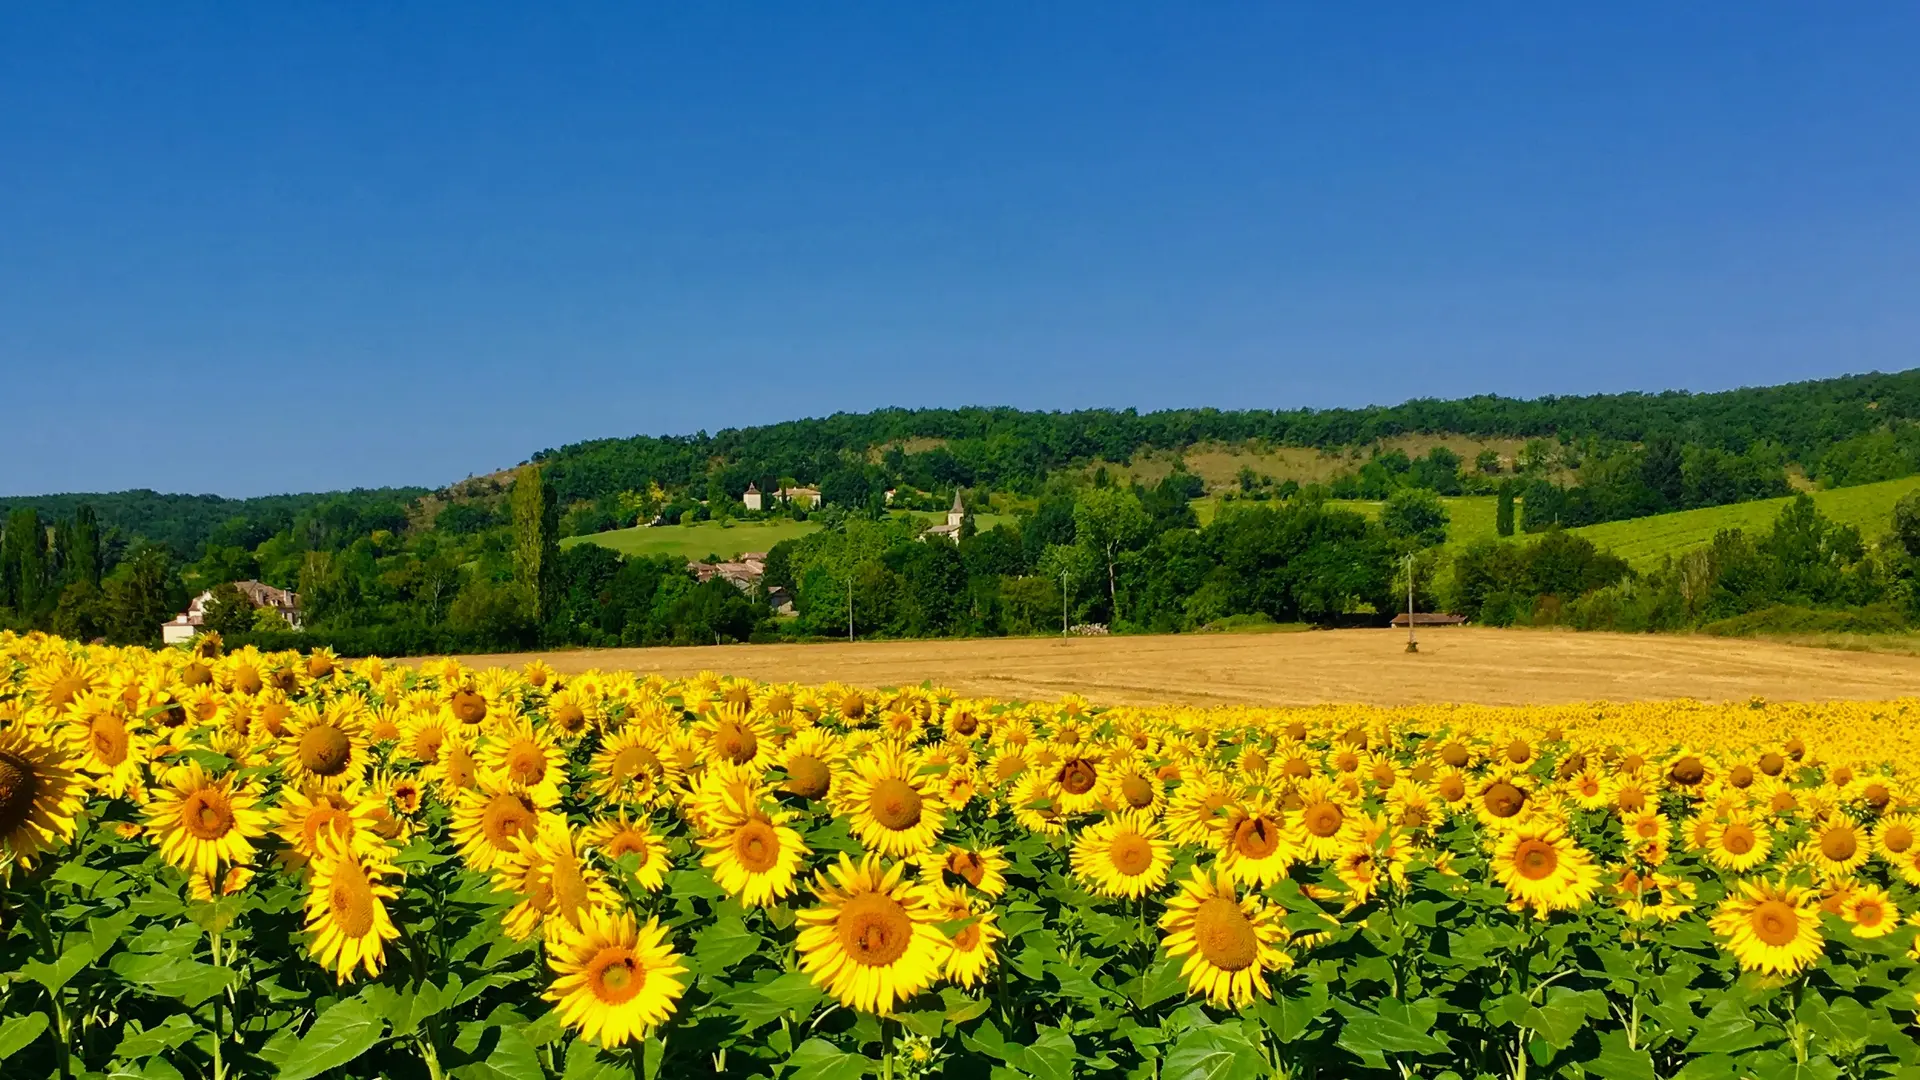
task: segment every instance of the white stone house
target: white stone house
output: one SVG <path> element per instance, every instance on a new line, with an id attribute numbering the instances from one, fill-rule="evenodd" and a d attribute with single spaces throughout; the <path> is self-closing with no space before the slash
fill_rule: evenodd
<path id="1" fill-rule="evenodd" d="M 295 630 L 301 629 L 299 594 L 290 591 L 276 588 L 253 579 L 233 583 L 255 608 L 272 608 Z M 190 602 L 186 610 L 161 626 L 163 642 L 170 645 L 189 641 L 199 633 L 205 621 L 206 609 L 212 598 L 212 590 L 201 593 Z"/>

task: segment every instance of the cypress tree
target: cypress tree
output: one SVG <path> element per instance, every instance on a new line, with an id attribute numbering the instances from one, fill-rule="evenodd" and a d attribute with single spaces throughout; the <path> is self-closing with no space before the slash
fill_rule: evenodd
<path id="1" fill-rule="evenodd" d="M 90 504 L 82 503 L 75 508 L 75 515 L 68 533 L 69 550 L 62 551 L 64 581 L 69 584 L 83 582 L 99 586 L 103 570 L 99 526 L 96 514 Z"/>
<path id="2" fill-rule="evenodd" d="M 558 503 L 555 489 L 547 483 L 539 465 L 529 464 L 518 470 L 510 496 L 514 534 L 515 578 L 533 597 L 535 622 L 543 626 L 559 607 Z"/>
<path id="3" fill-rule="evenodd" d="M 1501 483 L 1498 489 L 1496 517 L 1496 532 L 1499 537 L 1511 537 L 1515 531 L 1515 500 L 1512 482 Z"/>
<path id="4" fill-rule="evenodd" d="M 29 614 L 39 608 L 48 587 L 46 530 L 35 509 L 27 507 L 13 510 L 8 517 L 4 538 L 0 543 L 0 603 Z"/>

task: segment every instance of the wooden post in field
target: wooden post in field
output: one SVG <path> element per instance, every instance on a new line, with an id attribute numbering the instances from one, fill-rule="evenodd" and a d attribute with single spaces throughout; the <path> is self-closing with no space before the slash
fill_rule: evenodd
<path id="1" fill-rule="evenodd" d="M 1417 653 L 1418 647 L 1415 632 L 1414 601 L 1414 555 L 1408 554 L 1407 562 L 1408 591 L 1407 595 L 1408 631 L 1407 653 Z"/>
<path id="2" fill-rule="evenodd" d="M 1069 625 L 1068 604 L 1067 583 L 1069 579 L 1069 573 L 1063 572 L 1062 577 L 1063 617 L 1062 630 L 1063 638 L 1069 637 Z"/>
<path id="3" fill-rule="evenodd" d="M 853 580 L 850 572 L 848 583 L 848 637 L 850 643 L 855 640 L 854 626 L 853 585 Z"/>

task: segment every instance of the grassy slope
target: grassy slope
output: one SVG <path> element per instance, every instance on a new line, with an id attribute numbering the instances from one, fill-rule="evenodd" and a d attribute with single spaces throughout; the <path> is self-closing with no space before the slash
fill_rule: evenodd
<path id="1" fill-rule="evenodd" d="M 1711 540 L 1722 529 L 1738 528 L 1749 533 L 1767 530 L 1790 497 L 1679 512 L 1583 527 L 1571 531 L 1622 557 L 1639 569 L 1654 566 L 1668 553 L 1676 554 Z M 1869 541 L 1885 533 L 1889 529 L 1893 506 L 1902 496 L 1920 487 L 1920 475 L 1880 483 L 1810 493 L 1822 513 L 1837 522 L 1856 526 Z"/>
<path id="2" fill-rule="evenodd" d="M 625 555 L 670 555 L 690 560 L 698 560 L 714 555 L 730 558 L 749 551 L 765 552 L 779 542 L 800 537 L 818 530 L 817 524 L 783 518 L 754 522 L 735 522 L 731 528 L 723 528 L 714 521 L 648 528 L 638 527 L 564 539 L 561 546 L 590 542 L 608 547 Z M 977 528 L 986 529 L 1006 519 L 998 515 L 978 514 L 975 519 Z M 941 515 L 915 514 L 929 525 L 945 519 Z"/>

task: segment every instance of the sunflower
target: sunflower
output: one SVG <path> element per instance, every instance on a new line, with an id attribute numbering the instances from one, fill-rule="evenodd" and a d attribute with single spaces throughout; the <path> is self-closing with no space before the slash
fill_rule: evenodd
<path id="1" fill-rule="evenodd" d="M 288 738 L 281 744 L 283 772 L 290 781 L 297 784 L 312 781 L 353 783 L 361 779 L 370 763 L 365 736 L 356 719 L 347 708 L 330 706 L 324 709 L 311 704 L 297 704 L 288 726 Z"/>
<path id="2" fill-rule="evenodd" d="M 256 800 L 232 774 L 216 779 L 209 777 L 198 760 L 193 760 L 170 771 L 167 783 L 145 808 L 148 830 L 165 860 L 174 866 L 208 875 L 216 874 L 221 863 L 243 865 L 251 861 L 254 851 L 251 841 L 267 833 L 268 817 L 255 808 Z"/>
<path id="3" fill-rule="evenodd" d="M 1491 860 L 1492 872 L 1509 894 L 1513 910 L 1531 908 L 1543 920 L 1553 910 L 1576 910 L 1594 896 L 1600 874 L 1587 854 L 1574 844 L 1557 823 L 1534 822 L 1504 831 L 1499 836 Z"/>
<path id="4" fill-rule="evenodd" d="M 1182 845 L 1205 845 L 1210 843 L 1218 827 L 1222 811 L 1237 797 L 1236 787 L 1217 773 L 1203 772 L 1182 781 L 1170 798 L 1165 816 L 1171 839 Z"/>
<path id="5" fill-rule="evenodd" d="M 647 807 L 661 803 L 680 776 L 679 764 L 666 749 L 658 734 L 643 725 L 630 724 L 607 739 L 591 761 L 592 789 L 603 801 Z"/>
<path id="6" fill-rule="evenodd" d="M 605 717 L 598 698 L 591 687 L 567 686 L 549 699 L 547 706 L 547 726 L 561 741 L 570 745 L 589 731 L 594 724 Z"/>
<path id="7" fill-rule="evenodd" d="M 944 819 L 944 805 L 935 784 L 920 774 L 917 758 L 911 751 L 894 743 L 882 743 L 856 761 L 853 774 L 843 781 L 838 799 L 849 818 L 852 831 L 870 851 L 890 857 L 912 856 L 932 848 Z"/>
<path id="8" fill-rule="evenodd" d="M 1629 846 L 1635 848 L 1659 847 L 1663 850 L 1671 835 L 1671 821 L 1666 815 L 1657 811 L 1642 811 L 1637 813 L 1622 815 L 1622 826 Z"/>
<path id="9" fill-rule="evenodd" d="M 1849 873 L 1865 863 L 1871 852 L 1869 841 L 1861 828 L 1850 820 L 1836 813 L 1829 813 L 1814 829 L 1806 845 L 1806 853 L 1815 869 L 1826 877 Z"/>
<path id="10" fill-rule="evenodd" d="M 1013 785 L 1008 797 L 1015 822 L 1024 829 L 1043 836 L 1065 836 L 1068 830 L 1065 816 L 1058 811 L 1053 794 L 1054 786 L 1050 772 L 1035 768 L 1028 771 Z"/>
<path id="11" fill-rule="evenodd" d="M 1195 867 L 1178 896 L 1169 901 L 1158 925 L 1168 933 L 1161 942 L 1170 956 L 1185 958 L 1181 969 L 1192 994 L 1204 995 L 1215 1007 L 1242 1007 L 1258 997 L 1271 997 L 1265 976 L 1269 972 L 1291 969 L 1293 959 L 1279 947 L 1290 938 L 1287 929 L 1277 921 L 1277 910 L 1267 907 L 1256 893 L 1240 898 L 1226 874 L 1208 874 Z"/>
<path id="12" fill-rule="evenodd" d="M 419 775 L 422 781 L 430 787 L 442 802 L 452 805 L 465 795 L 479 790 L 479 759 L 472 741 L 473 734 L 463 731 L 448 731 L 444 740 L 438 746 L 436 759 L 422 769 Z"/>
<path id="13" fill-rule="evenodd" d="M 1824 944 L 1819 929 L 1819 903 L 1812 891 L 1783 882 L 1739 881 L 1737 894 L 1723 900 L 1709 924 L 1716 934 L 1729 940 L 1729 947 L 1742 969 L 1778 975 L 1792 975 L 1818 961 Z"/>
<path id="14" fill-rule="evenodd" d="M 1841 905 L 1840 916 L 1848 923 L 1853 934 L 1859 938 L 1872 938 L 1886 935 L 1899 927 L 1902 918 L 1898 907 L 1886 890 L 1871 884 L 1861 884 L 1853 887 Z"/>
<path id="15" fill-rule="evenodd" d="M 1136 762 L 1108 773 L 1102 795 L 1102 804 L 1113 810 L 1145 812 L 1157 816 L 1168 807 L 1166 783 L 1136 758 Z"/>
<path id="16" fill-rule="evenodd" d="M 723 817 L 715 834 L 699 841 L 708 851 L 702 860 L 719 886 L 747 907 L 767 907 L 797 890 L 795 877 L 810 850 L 788 823 L 798 815 L 787 811 L 768 812 L 753 803 L 735 803 Z"/>
<path id="17" fill-rule="evenodd" d="M 444 744 L 454 727 L 447 717 L 439 713 L 416 713 L 402 723 L 400 738 L 392 753 L 393 760 L 417 762 L 422 765 L 431 765 L 439 762 Z"/>
<path id="18" fill-rule="evenodd" d="M 131 726 L 113 699 L 104 694 L 89 692 L 72 700 L 59 733 L 60 741 L 76 756 L 73 765 L 90 776 L 93 788 L 111 798 L 122 798 L 139 788 L 141 767 L 148 758 L 147 740 Z"/>
<path id="19" fill-rule="evenodd" d="M 1914 817 L 1905 813 L 1886 816 L 1876 826 L 1873 833 L 1873 844 L 1876 851 L 1889 862 L 1897 863 L 1916 848 L 1916 836 L 1920 829 Z"/>
<path id="20" fill-rule="evenodd" d="M 503 917 L 502 927 L 515 940 L 525 940 L 544 926 L 546 940 L 551 943 L 566 928 L 578 929 L 586 912 L 599 908 L 617 906 L 620 898 L 601 874 L 582 860 L 571 831 L 562 819 L 548 819 L 534 839 L 517 838 L 515 852 L 496 863 L 494 870 L 496 886 L 517 893 L 522 899 Z"/>
<path id="21" fill-rule="evenodd" d="M 1764 863 L 1772 850 L 1772 833 L 1764 824 L 1755 822 L 1743 811 L 1722 822 L 1714 822 L 1708 831 L 1703 849 L 1707 861 L 1725 871 L 1745 873 Z"/>
<path id="22" fill-rule="evenodd" d="M 923 889 L 901 880 L 905 862 L 884 869 L 879 857 L 868 854 L 857 864 L 843 852 L 838 862 L 816 877 L 813 889 L 821 905 L 796 914 L 802 927 L 797 940 L 802 966 L 817 985 L 851 1008 L 884 1016 L 891 1015 L 895 1007 L 931 985 L 940 975 L 950 944 L 938 928 L 939 914 L 926 903 Z"/>
<path id="23" fill-rule="evenodd" d="M 62 655 L 56 653 L 42 659 L 39 663 L 29 664 L 26 673 L 25 687 L 37 704 L 46 709 L 57 710 L 67 706 L 71 701 L 93 689 L 100 680 L 100 673 L 88 665 L 84 656 Z"/>
<path id="24" fill-rule="evenodd" d="M 377 976 L 384 957 L 384 943 L 399 936 L 383 902 L 397 899 L 398 891 L 384 879 L 398 876 L 384 845 L 371 845 L 362 850 L 324 830 L 318 835 L 319 854 L 312 864 L 313 874 L 306 903 L 306 929 L 315 934 L 308 948 L 318 962 L 344 984 L 359 966 L 370 976 Z"/>
<path id="25" fill-rule="evenodd" d="M 653 832 L 649 821 L 644 818 L 634 822 L 623 809 L 613 817 L 603 818 L 587 826 L 582 836 L 588 845 L 612 861 L 631 854 L 637 859 L 631 879 L 643 889 L 655 893 L 663 887 L 665 875 L 670 866 L 665 842 Z"/>
<path id="26" fill-rule="evenodd" d="M 1317 776 L 1300 785 L 1296 793 L 1299 802 L 1298 827 L 1294 832 L 1299 844 L 1299 857 L 1304 860 L 1327 861 L 1336 858 L 1350 837 L 1359 814 L 1347 801 L 1346 796 L 1329 780 Z"/>
<path id="27" fill-rule="evenodd" d="M 473 870 L 484 873 L 491 871 L 505 859 L 519 852 L 517 840 L 537 838 L 548 817 L 526 793 L 512 790 L 483 789 L 461 793 L 453 808 L 452 835 L 460 853 Z"/>
<path id="28" fill-rule="evenodd" d="M 1531 816 L 1529 812 L 1534 808 L 1531 778 L 1525 774 L 1506 771 L 1491 773 L 1479 781 L 1473 790 L 1473 810 L 1484 827 L 1493 830 L 1504 830 L 1518 826 Z"/>
<path id="29" fill-rule="evenodd" d="M 1364 904 L 1375 895 L 1384 879 L 1403 889 L 1407 883 L 1407 870 L 1411 862 L 1412 851 L 1405 834 L 1383 815 L 1363 820 L 1356 826 L 1348 843 L 1336 857 L 1333 865 L 1335 874 L 1348 890 L 1348 909 Z"/>
<path id="30" fill-rule="evenodd" d="M 1173 860 L 1172 846 L 1164 837 L 1161 827 L 1148 815 L 1134 811 L 1108 816 L 1080 832 L 1074 843 L 1071 858 L 1072 872 L 1097 895 L 1130 899 L 1137 899 L 1157 890 L 1166 883 Z"/>
<path id="31" fill-rule="evenodd" d="M 831 732 L 820 728 L 811 728 L 796 735 L 776 752 L 774 761 L 786 775 L 778 787 L 782 793 L 810 801 L 829 798 L 845 754 L 843 741 Z"/>
<path id="32" fill-rule="evenodd" d="M 996 960 L 996 946 L 1006 935 L 995 925 L 996 915 L 990 906 L 970 898 L 964 890 L 942 886 L 929 889 L 929 902 L 947 946 L 942 974 L 951 982 L 962 987 L 975 987 L 982 984 Z"/>
<path id="33" fill-rule="evenodd" d="M 613 907 L 585 911 L 579 927 L 564 925 L 548 950 L 549 962 L 557 977 L 544 996 L 554 1003 L 562 1021 L 586 1039 L 609 1048 L 643 1040 L 672 1016 L 677 1002 L 685 990 L 683 957 L 672 949 L 667 930 L 655 918 L 640 926 L 631 913 Z"/>
<path id="34" fill-rule="evenodd" d="M 694 729 L 702 744 L 702 760 L 721 761 L 744 767 L 763 767 L 773 752 L 772 725 L 764 719 L 753 715 L 747 706 L 727 703 L 715 708 L 710 718 Z"/>
<path id="35" fill-rule="evenodd" d="M 17 726 L 0 731 L 0 854 L 8 866 L 15 862 L 29 865 L 39 854 L 72 839 L 75 831 L 74 817 L 81 807 L 84 791 L 70 755 L 35 728 Z"/>
<path id="36" fill-rule="evenodd" d="M 1101 808 L 1102 762 L 1099 755 L 1083 747 L 1077 747 L 1065 754 L 1052 767 L 1052 797 L 1059 812 L 1068 815 L 1088 813 Z"/>
<path id="37" fill-rule="evenodd" d="M 943 850 L 927 852 L 915 857 L 915 864 L 919 868 L 922 882 L 929 887 L 954 884 L 963 885 L 991 898 L 996 898 L 1004 893 L 1006 886 L 1004 872 L 1009 864 L 1000 847 L 991 845 L 973 849 L 951 844 Z"/>
<path id="38" fill-rule="evenodd" d="M 279 803 L 272 813 L 277 834 L 287 843 L 294 865 L 304 865 L 321 854 L 320 839 L 323 833 L 344 846 L 360 851 L 375 845 L 373 823 L 381 803 L 362 794 L 330 791 L 318 786 L 305 790 L 290 785 L 281 790 Z"/>
<path id="39" fill-rule="evenodd" d="M 479 778 L 484 786 L 522 791 L 544 810 L 559 804 L 561 783 L 565 778 L 565 760 L 548 735 L 535 729 L 525 717 L 515 717 L 501 722 L 486 747 L 479 755 Z"/>
<path id="40" fill-rule="evenodd" d="M 1215 845 L 1219 853 L 1218 868 L 1238 884 L 1263 888 L 1281 879 L 1305 851 L 1300 820 L 1288 821 L 1282 811 L 1265 798 L 1229 805 L 1216 833 Z"/>

